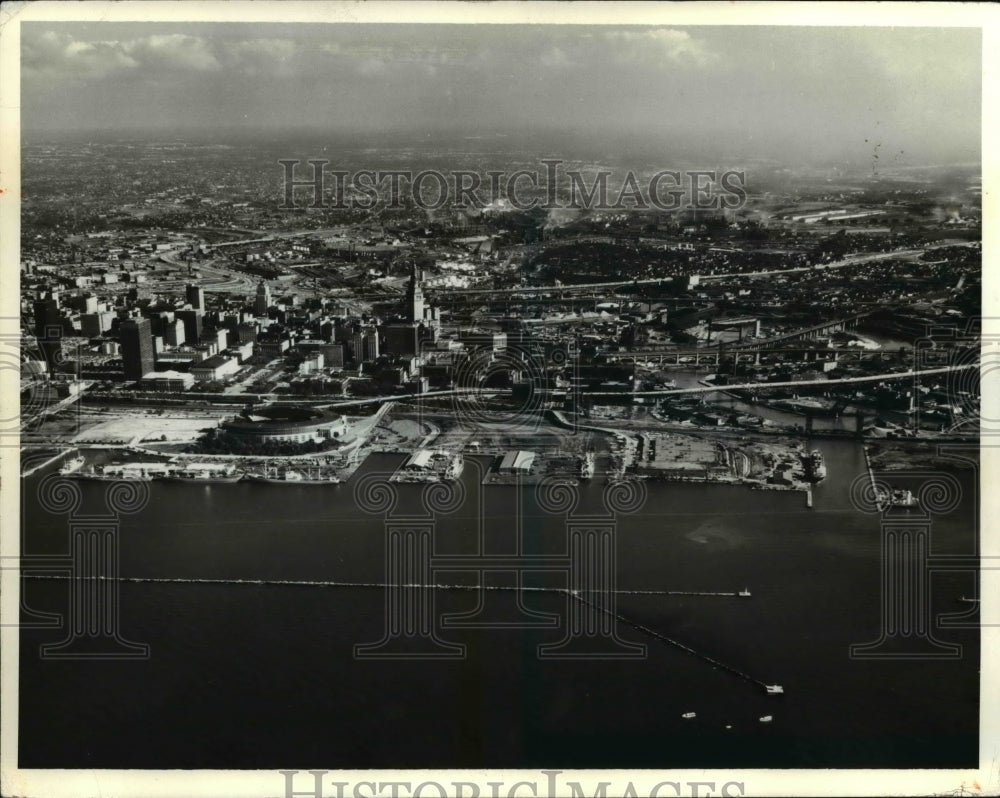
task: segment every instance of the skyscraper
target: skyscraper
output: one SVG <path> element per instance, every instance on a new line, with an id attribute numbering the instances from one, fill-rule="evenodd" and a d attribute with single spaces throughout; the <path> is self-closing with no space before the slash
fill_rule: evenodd
<path id="1" fill-rule="evenodd" d="M 257 338 L 257 329 L 255 324 L 242 323 L 237 326 L 237 337 L 239 343 L 256 342 Z"/>
<path id="2" fill-rule="evenodd" d="M 98 337 L 111 328 L 114 314 L 109 312 L 100 312 L 98 313 L 85 313 L 80 316 L 82 335 L 92 338 Z"/>
<path id="3" fill-rule="evenodd" d="M 186 340 L 186 333 L 184 323 L 182 319 L 177 318 L 171 322 L 167 322 L 164 328 L 164 339 L 166 344 L 172 346 L 178 346 L 184 344 Z"/>
<path id="4" fill-rule="evenodd" d="M 44 359 L 51 370 L 58 360 L 61 349 L 61 340 L 63 332 L 63 319 L 58 300 L 51 298 L 34 301 L 33 308 L 35 331 L 35 336 Z"/>
<path id="5" fill-rule="evenodd" d="M 186 287 L 186 300 L 195 310 L 204 311 L 205 307 L 204 289 L 198 285 L 188 284 Z"/>
<path id="6" fill-rule="evenodd" d="M 358 363 L 375 361 L 379 356 L 380 352 L 378 331 L 372 327 L 362 327 L 353 335 L 353 348 L 354 360 Z"/>
<path id="7" fill-rule="evenodd" d="M 419 323 L 423 321 L 425 309 L 425 298 L 415 265 L 412 270 L 407 292 L 406 305 L 406 312 L 407 320 L 411 323 Z"/>
<path id="8" fill-rule="evenodd" d="M 255 303 L 255 312 L 258 317 L 266 316 L 271 303 L 271 295 L 270 290 L 265 281 L 261 280 L 257 288 Z"/>
<path id="9" fill-rule="evenodd" d="M 175 317 L 183 322 L 185 330 L 185 341 L 190 344 L 197 344 L 200 340 L 202 331 L 203 321 L 201 312 L 194 310 L 181 310 L 175 312 Z"/>
<path id="10" fill-rule="evenodd" d="M 124 375 L 127 380 L 140 380 L 145 374 L 154 370 L 155 357 L 149 319 L 140 318 L 124 320 L 120 326 L 120 334 Z"/>
<path id="11" fill-rule="evenodd" d="M 430 328 L 420 324 L 393 324 L 380 326 L 379 331 L 383 340 L 386 354 L 410 356 L 418 354 L 421 348 L 421 341 L 429 338 L 432 334 Z"/>

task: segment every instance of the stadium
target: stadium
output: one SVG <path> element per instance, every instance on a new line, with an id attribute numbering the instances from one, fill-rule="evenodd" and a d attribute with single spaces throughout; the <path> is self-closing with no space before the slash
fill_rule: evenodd
<path id="1" fill-rule="evenodd" d="M 231 420 L 225 421 L 221 426 L 224 432 L 256 443 L 274 442 L 299 443 L 347 438 L 348 426 L 345 417 L 331 411 L 294 405 L 272 405 L 267 407 L 248 410 Z"/>

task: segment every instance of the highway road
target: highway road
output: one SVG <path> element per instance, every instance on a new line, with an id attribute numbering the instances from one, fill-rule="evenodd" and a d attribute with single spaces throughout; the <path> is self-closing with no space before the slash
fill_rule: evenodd
<path id="1" fill-rule="evenodd" d="M 944 374 L 980 367 L 980 363 L 970 363 L 917 371 L 912 370 L 859 377 L 853 377 L 799 381 L 787 381 L 763 383 L 758 382 L 720 385 L 716 386 L 702 386 L 654 391 L 640 391 L 627 393 L 619 392 L 599 392 L 589 391 L 583 393 L 588 396 L 634 396 L 653 396 L 662 397 L 666 396 L 740 390 L 765 390 L 775 388 L 819 386 L 831 386 L 886 381 Z"/>
<path id="2" fill-rule="evenodd" d="M 923 370 L 911 370 L 858 377 L 765 383 L 756 382 L 713 386 L 701 386 L 653 391 L 622 392 L 618 391 L 583 391 L 582 395 L 593 397 L 597 396 L 632 397 L 660 397 L 739 390 L 765 390 L 777 388 L 819 386 L 830 387 L 840 385 L 890 381 L 951 373 L 979 367 L 977 362 Z M 491 398 L 509 393 L 511 389 L 490 389 L 488 393 L 482 393 L 477 387 L 430 392 L 421 394 L 396 394 L 330 403 L 331 407 L 371 404 L 392 401 L 400 402 L 412 399 L 440 398 L 473 394 L 478 398 Z M 565 392 L 545 389 L 542 394 L 557 393 L 561 395 Z"/>
<path id="3" fill-rule="evenodd" d="M 946 243 L 935 244 L 920 248 L 882 252 L 859 253 L 828 264 L 817 264 L 789 269 L 754 272 L 742 272 L 723 274 L 705 274 L 699 275 L 700 281 L 739 278 L 750 278 L 843 268 L 860 265 L 874 261 L 887 260 L 900 258 L 904 259 L 917 257 L 931 250 L 955 246 L 973 246 L 976 242 L 964 242 L 955 241 Z"/>
<path id="4" fill-rule="evenodd" d="M 932 250 L 955 246 L 973 246 L 978 242 L 950 241 L 919 248 L 901 250 L 870 252 L 854 254 L 834 262 L 787 269 L 717 274 L 698 274 L 699 281 L 742 278 L 746 279 L 844 268 L 882 260 L 903 259 L 912 259 Z M 604 289 L 635 285 L 661 285 L 683 276 L 659 278 L 552 286 L 515 287 L 496 289 L 479 288 L 457 289 L 430 289 L 429 294 L 446 296 L 469 296 L 485 294 L 503 295 L 508 294 L 566 293 L 582 290 Z"/>

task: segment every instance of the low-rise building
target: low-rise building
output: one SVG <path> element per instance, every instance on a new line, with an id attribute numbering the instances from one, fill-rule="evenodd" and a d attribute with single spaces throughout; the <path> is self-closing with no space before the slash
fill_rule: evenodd
<path id="1" fill-rule="evenodd" d="M 534 452 L 520 450 L 506 453 L 501 460 L 498 471 L 502 474 L 525 474 L 530 472 L 532 466 L 536 456 Z"/>
<path id="2" fill-rule="evenodd" d="M 208 358 L 190 366 L 189 371 L 196 381 L 210 381 L 220 379 L 239 370 L 239 364 L 236 357 L 224 354 L 220 354 Z"/>
<path id="3" fill-rule="evenodd" d="M 144 390 L 161 391 L 184 391 L 190 389 L 196 380 L 193 374 L 170 370 L 159 372 L 152 372 L 143 376 L 141 386 Z"/>

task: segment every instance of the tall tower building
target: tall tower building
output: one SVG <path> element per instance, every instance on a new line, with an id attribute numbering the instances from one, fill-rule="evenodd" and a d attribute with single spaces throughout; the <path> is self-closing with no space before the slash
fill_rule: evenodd
<path id="1" fill-rule="evenodd" d="M 271 303 L 271 294 L 268 285 L 262 279 L 257 288 L 255 303 L 255 312 L 258 317 L 266 316 Z"/>
<path id="2" fill-rule="evenodd" d="M 204 289 L 197 285 L 189 283 L 186 287 L 186 300 L 195 310 L 204 311 L 205 307 Z"/>
<path id="3" fill-rule="evenodd" d="M 359 363 L 366 362 L 370 362 L 375 360 L 380 356 L 379 336 L 377 330 L 371 327 L 363 327 L 354 334 L 352 343 L 353 347 L 354 360 Z"/>
<path id="4" fill-rule="evenodd" d="M 257 331 L 256 324 L 242 323 L 237 326 L 237 337 L 239 343 L 255 343 L 257 339 Z"/>
<path id="5" fill-rule="evenodd" d="M 424 320 L 425 303 L 425 299 L 421 284 L 415 265 L 412 270 L 407 292 L 406 305 L 406 310 L 407 320 L 411 323 L 418 323 Z"/>
<path id="6" fill-rule="evenodd" d="M 35 336 L 43 357 L 51 370 L 58 360 L 61 349 L 61 340 L 63 333 L 63 319 L 58 300 L 53 298 L 36 300 L 33 305 Z"/>
<path id="7" fill-rule="evenodd" d="M 164 340 L 167 345 L 174 346 L 178 346 L 184 344 L 186 340 L 185 326 L 182 319 L 177 318 L 173 321 L 167 322 L 164 328 Z"/>
<path id="8" fill-rule="evenodd" d="M 148 319 L 129 319 L 122 322 L 120 326 L 121 347 L 125 379 L 130 380 L 140 380 L 145 374 L 154 370 L 155 356 L 150 323 Z"/>
<path id="9" fill-rule="evenodd" d="M 175 312 L 175 317 L 183 322 L 184 328 L 184 338 L 187 343 L 192 344 L 198 344 L 201 338 L 203 323 L 203 314 L 196 310 L 180 310 Z"/>

